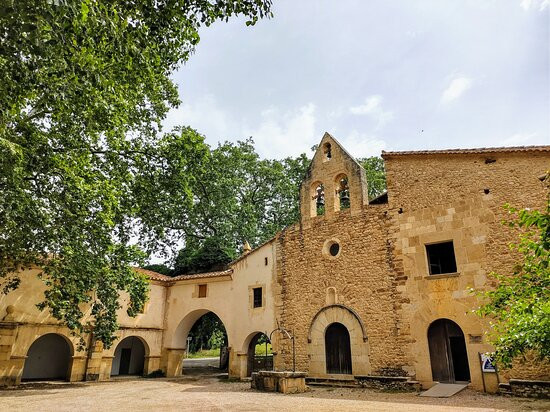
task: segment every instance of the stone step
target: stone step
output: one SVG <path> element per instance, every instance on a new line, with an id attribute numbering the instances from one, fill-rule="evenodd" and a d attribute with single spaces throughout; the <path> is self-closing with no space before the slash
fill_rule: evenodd
<path id="1" fill-rule="evenodd" d="M 312 377 L 306 377 L 306 384 L 313 386 L 336 387 L 355 388 L 359 388 L 360 386 L 352 377 L 346 378 L 330 378 L 322 377 L 324 378 Z"/>
<path id="2" fill-rule="evenodd" d="M 498 387 L 498 393 L 502 395 L 511 395 L 513 394 L 512 391 L 510 384 L 506 383 L 500 383 Z"/>

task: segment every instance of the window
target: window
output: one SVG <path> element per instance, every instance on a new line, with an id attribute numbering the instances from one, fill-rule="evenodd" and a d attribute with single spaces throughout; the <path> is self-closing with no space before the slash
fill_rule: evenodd
<path id="1" fill-rule="evenodd" d="M 200 298 L 206 298 L 207 292 L 207 285 L 205 284 L 203 284 L 198 286 L 199 287 L 199 291 L 198 296 Z"/>
<path id="2" fill-rule="evenodd" d="M 350 192 L 349 188 L 348 179 L 345 174 L 341 174 L 336 177 L 335 181 L 336 191 L 336 197 L 337 201 L 335 203 L 335 210 L 342 210 L 350 208 Z"/>
<path id="3" fill-rule="evenodd" d="M 329 143 L 325 143 L 323 146 L 324 157 L 324 161 L 327 161 L 331 159 L 332 157 L 331 148 L 331 144 Z"/>
<path id="4" fill-rule="evenodd" d="M 336 258 L 340 255 L 341 251 L 341 244 L 339 240 L 335 238 L 331 239 L 325 240 L 322 250 L 323 255 L 331 259 L 335 259 Z"/>
<path id="5" fill-rule="evenodd" d="M 262 307 L 262 288 L 260 287 L 256 288 L 253 288 L 253 308 L 257 308 Z"/>
<path id="6" fill-rule="evenodd" d="M 311 216 L 313 217 L 321 215 L 324 215 L 325 211 L 325 197 L 324 186 L 322 182 L 317 182 L 312 185 L 312 210 Z"/>
<path id="7" fill-rule="evenodd" d="M 333 256 L 337 256 L 339 252 L 340 248 L 339 244 L 338 243 L 334 243 L 330 246 L 329 251 L 330 255 Z"/>
<path id="8" fill-rule="evenodd" d="M 268 257 L 263 258 L 265 259 L 264 262 L 265 262 L 265 266 L 269 265 L 268 264 Z"/>
<path id="9" fill-rule="evenodd" d="M 453 242 L 449 240 L 448 242 L 426 245 L 426 248 L 429 266 L 430 275 L 434 275 L 450 273 L 455 273 L 457 269 L 454 251 Z"/>

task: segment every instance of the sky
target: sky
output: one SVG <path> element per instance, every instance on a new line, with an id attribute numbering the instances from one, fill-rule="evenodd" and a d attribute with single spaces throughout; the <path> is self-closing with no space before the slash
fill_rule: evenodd
<path id="1" fill-rule="evenodd" d="M 200 29 L 201 40 L 190 60 L 172 77 L 178 86 L 182 105 L 170 112 L 164 124 L 167 129 L 180 125 L 190 125 L 206 137 L 206 142 L 215 147 L 218 142 L 243 140 L 251 136 L 260 155 L 265 158 L 282 158 L 311 152 L 310 148 L 319 142 L 325 131 L 331 133 L 354 157 L 379 156 L 382 150 L 417 150 L 550 144 L 550 0 L 331 0 L 274 0 L 273 19 L 262 20 L 252 27 L 245 25 L 242 17 Z"/>

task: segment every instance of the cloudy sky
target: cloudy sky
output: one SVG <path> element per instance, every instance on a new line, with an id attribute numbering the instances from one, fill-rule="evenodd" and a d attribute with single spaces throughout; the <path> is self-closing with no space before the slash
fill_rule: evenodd
<path id="1" fill-rule="evenodd" d="M 176 125 L 190 125 L 206 136 L 207 142 L 213 145 L 226 140 L 236 141 L 252 136 L 262 157 L 278 158 L 310 151 L 326 130 L 334 135 L 356 157 L 379 155 L 382 150 L 404 150 L 550 144 L 550 0 L 337 0 L 274 0 L 274 19 L 259 21 L 255 27 L 246 27 L 242 19 L 218 24 L 201 30 L 201 41 L 190 60 L 174 77 L 179 86 L 182 105 L 170 113 L 164 124 L 169 128 Z"/>

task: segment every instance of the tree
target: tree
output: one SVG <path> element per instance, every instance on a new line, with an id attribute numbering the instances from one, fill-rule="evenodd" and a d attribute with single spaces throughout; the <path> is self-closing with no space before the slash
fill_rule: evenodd
<path id="1" fill-rule="evenodd" d="M 208 312 L 197 320 L 190 330 L 189 335 L 191 339 L 189 347 L 189 351 L 193 353 L 205 349 L 219 348 L 227 344 L 227 335 L 224 324 L 219 318 L 219 317 L 212 312 Z"/>
<path id="2" fill-rule="evenodd" d="M 383 194 L 386 190 L 386 176 L 384 166 L 384 162 L 382 158 L 375 156 L 370 157 L 358 159 L 359 163 L 363 166 L 366 172 L 366 176 L 368 184 L 368 191 L 369 199 L 372 199 Z"/>
<path id="3" fill-rule="evenodd" d="M 540 211 L 526 209 L 520 210 L 507 206 L 509 213 L 515 215 L 515 219 L 508 223 L 510 227 L 520 230 L 519 243 L 511 245 L 511 249 L 519 252 L 522 256 L 522 260 L 516 264 L 511 274 L 490 274 L 498 282 L 495 289 L 478 293 L 487 300 L 476 313 L 491 319 L 493 328 L 492 342 L 496 349 L 496 359 L 503 367 L 510 367 L 514 358 L 529 351 L 537 353 L 541 359 L 550 360 L 550 195 L 548 195 L 546 209 Z M 547 173 L 545 181 L 548 188 L 550 180 Z"/>
<path id="4" fill-rule="evenodd" d="M 173 243 L 175 222 L 194 204 L 192 189 L 208 152 L 201 135 L 186 127 L 167 134 L 161 133 L 161 121 L 169 109 L 179 103 L 176 86 L 170 78 L 175 69 L 189 58 L 199 40 L 198 28 L 237 15 L 247 16 L 249 25 L 270 14 L 271 0 L 219 0 L 214 2 L 199 0 L 150 1 L 80 0 L 5 0 L 0 6 L 0 187 L 0 286 L 5 293 L 19 286 L 18 270 L 36 265 L 42 268 L 42 277 L 48 288 L 41 306 L 76 333 L 92 331 L 108 348 L 114 339 L 119 292 L 124 290 L 130 294 L 129 315 L 138 314 L 146 301 L 147 284 L 145 278 L 131 269 L 132 264 L 141 264 L 149 252 Z M 81 323 L 84 306 L 91 306 L 93 324 Z"/>
<path id="5" fill-rule="evenodd" d="M 175 262 L 175 274 L 189 273 L 220 269 L 237 256 L 246 240 L 254 247 L 269 239 L 286 226 L 295 223 L 299 218 L 299 186 L 305 174 L 309 161 L 305 155 L 281 160 L 261 159 L 254 149 L 253 140 L 248 140 L 235 143 L 226 142 L 211 150 L 192 185 L 194 197 L 193 205 L 186 214 L 182 214 L 175 227 L 185 233 L 185 246 L 179 253 Z"/>

